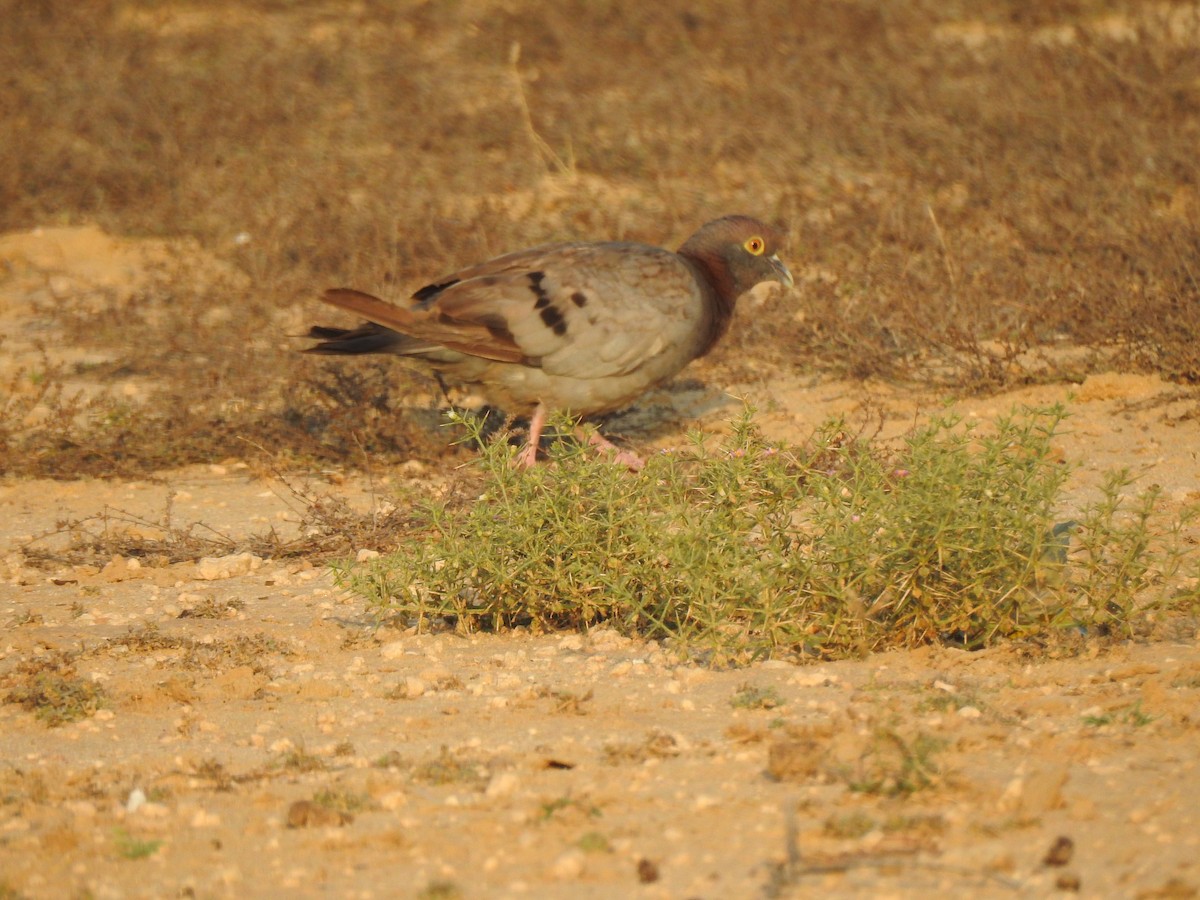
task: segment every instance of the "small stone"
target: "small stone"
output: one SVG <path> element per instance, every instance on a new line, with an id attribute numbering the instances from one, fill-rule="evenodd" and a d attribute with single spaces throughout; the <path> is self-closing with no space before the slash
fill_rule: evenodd
<path id="1" fill-rule="evenodd" d="M 391 660 L 401 658 L 408 652 L 408 644 L 404 641 L 398 640 L 387 643 L 380 648 L 380 654 L 383 659 Z"/>
<path id="2" fill-rule="evenodd" d="M 199 560 L 196 565 L 196 577 L 201 580 L 216 580 L 225 579 L 247 574 L 257 569 L 262 564 L 262 559 L 248 552 L 221 557 L 206 557 Z"/>
<path id="3" fill-rule="evenodd" d="M 658 866 L 652 861 L 646 858 L 642 858 L 638 860 L 636 868 L 637 876 L 640 883 L 645 884 L 653 883 L 659 880 L 660 874 Z"/>
<path id="4" fill-rule="evenodd" d="M 1043 865 L 1059 867 L 1067 865 L 1073 856 L 1074 842 L 1070 837 L 1060 835 L 1052 845 L 1043 859 Z"/>
<path id="5" fill-rule="evenodd" d="M 519 785 L 519 779 L 515 773 L 506 771 L 494 773 L 489 782 L 485 791 L 486 796 L 495 799 L 504 798 L 514 795 Z"/>
<path id="6" fill-rule="evenodd" d="M 554 877 L 560 880 L 571 880 L 578 879 L 583 873 L 586 863 L 586 858 L 584 852 L 578 849 L 571 849 L 561 854 L 554 862 L 552 869 Z"/>
<path id="7" fill-rule="evenodd" d="M 126 812 L 132 814 L 137 812 L 147 801 L 146 794 L 139 788 L 135 788 L 130 792 L 125 805 Z"/>
<path id="8" fill-rule="evenodd" d="M 1058 890 L 1068 892 L 1078 892 L 1081 888 L 1081 879 L 1079 875 L 1073 872 L 1064 872 L 1057 877 L 1055 881 L 1055 885 Z"/>

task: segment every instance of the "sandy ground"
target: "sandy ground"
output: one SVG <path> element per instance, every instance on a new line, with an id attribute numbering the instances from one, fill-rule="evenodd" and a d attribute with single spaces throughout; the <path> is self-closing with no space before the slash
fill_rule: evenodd
<path id="1" fill-rule="evenodd" d="M 976 653 L 934 648 L 806 667 L 772 661 L 732 672 L 675 663 L 657 647 L 610 633 L 454 637 L 375 628 L 359 599 L 337 590 L 323 567 L 244 556 L 160 566 L 118 556 L 102 567 L 35 567 L 27 548 L 63 520 L 115 510 L 157 522 L 171 499 L 173 517 L 235 535 L 295 528 L 301 512 L 287 487 L 227 461 L 135 482 L 0 480 L 0 683 L 8 688 L 68 655 L 75 673 L 104 690 L 104 704 L 86 719 L 51 727 L 14 702 L 0 705 L 0 897 L 553 897 L 1048 896 L 1192 897 L 1200 891 L 1200 653 L 1194 632 L 1054 659 L 1009 647 Z M 1072 415 L 1060 443 L 1064 458 L 1077 462 L 1069 502 L 1085 503 L 1105 470 L 1127 465 L 1162 487 L 1169 510 L 1198 499 L 1200 430 L 1195 401 L 1156 377 L 1113 374 L 958 403 L 959 411 L 986 419 L 1022 403 L 1067 402 Z M 70 292 L 72 279 L 134 277 L 129 245 L 89 232 L 10 237 L 0 313 L 16 360 L 32 283 Z M 760 384 L 712 385 L 758 401 L 771 434 L 800 437 L 830 414 L 882 419 L 886 433 L 900 433 L 941 400 L 884 384 L 782 383 L 765 378 Z M 709 402 L 704 422 L 714 429 L 736 406 Z M 362 501 L 367 487 L 353 480 L 334 489 Z M 77 243 L 56 261 L 50 241 Z"/>

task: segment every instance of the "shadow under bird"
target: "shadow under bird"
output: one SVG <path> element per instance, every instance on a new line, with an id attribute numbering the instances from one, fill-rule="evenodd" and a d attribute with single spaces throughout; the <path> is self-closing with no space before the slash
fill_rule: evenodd
<path id="1" fill-rule="evenodd" d="M 323 301 L 368 320 L 354 329 L 314 326 L 308 336 L 321 341 L 306 352 L 325 354 L 387 353 L 416 360 L 451 383 L 474 386 L 489 402 L 513 414 L 530 415 L 528 442 L 515 461 L 526 468 L 535 462 L 539 440 L 549 412 L 557 409 L 576 415 L 592 415 L 620 409 L 709 351 L 727 330 L 738 298 L 761 282 L 794 283 L 778 252 L 782 237 L 776 229 L 748 216 L 732 215 L 707 222 L 675 251 L 631 242 L 585 242 L 550 244 L 512 253 L 460 270 L 416 291 L 405 304 L 395 304 L 347 287 L 325 291 Z M 641 462 L 628 453 L 618 458 L 635 467 Z"/>

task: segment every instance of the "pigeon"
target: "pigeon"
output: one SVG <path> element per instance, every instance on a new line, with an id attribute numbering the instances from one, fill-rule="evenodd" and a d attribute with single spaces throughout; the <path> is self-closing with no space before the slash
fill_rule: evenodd
<path id="1" fill-rule="evenodd" d="M 386 353 L 417 360 L 446 382 L 476 387 L 488 402 L 511 413 L 530 415 L 528 441 L 514 461 L 523 468 L 535 464 L 540 436 L 550 412 L 560 410 L 578 417 L 619 410 L 711 350 L 728 328 L 738 298 L 761 282 L 776 282 L 792 287 L 793 277 L 777 254 L 783 238 L 778 230 L 751 217 L 732 214 L 704 224 L 674 252 L 646 244 L 626 242 L 584 242 L 547 244 L 504 255 L 446 276 L 416 291 L 405 304 L 396 304 L 348 287 L 326 290 L 323 301 L 368 320 L 357 328 L 312 327 L 307 336 L 320 342 L 305 351 L 320 354 Z M 626 455 L 623 460 L 636 468 L 636 458 Z"/>

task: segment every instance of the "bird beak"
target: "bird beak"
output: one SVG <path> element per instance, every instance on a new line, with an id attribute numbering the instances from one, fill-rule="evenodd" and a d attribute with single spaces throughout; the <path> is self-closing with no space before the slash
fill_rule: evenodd
<path id="1" fill-rule="evenodd" d="M 794 286 L 794 280 L 792 275 L 786 265 L 779 259 L 777 255 L 772 255 L 767 259 L 776 273 L 780 282 L 789 288 Z"/>

